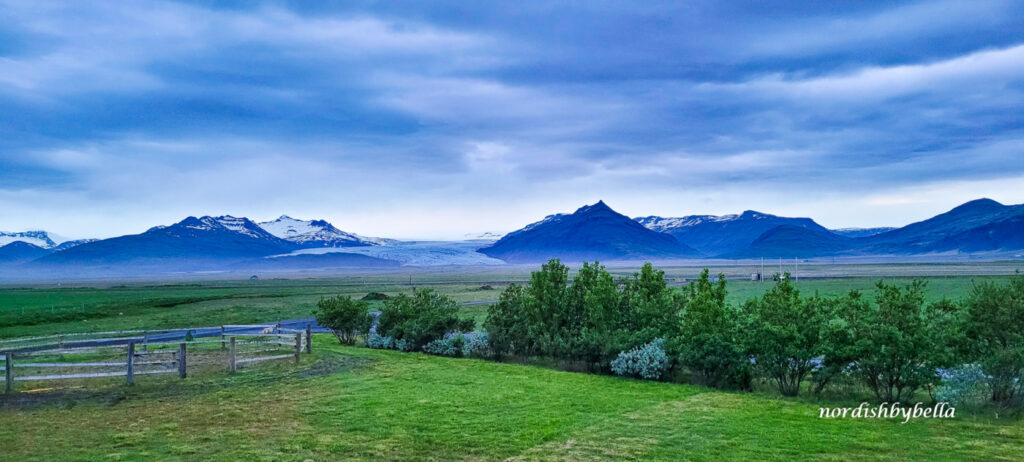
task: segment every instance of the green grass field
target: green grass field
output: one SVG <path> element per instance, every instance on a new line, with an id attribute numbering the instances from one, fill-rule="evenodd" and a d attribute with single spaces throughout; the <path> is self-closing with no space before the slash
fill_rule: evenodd
<path id="1" fill-rule="evenodd" d="M 529 279 L 531 267 L 524 267 L 384 273 L 328 278 L 311 278 L 177 282 L 80 284 L 66 287 L 45 286 L 0 288 L 0 338 L 64 333 L 126 329 L 148 329 L 254 323 L 309 317 L 320 297 L 340 294 L 361 297 L 372 290 L 389 294 L 410 293 L 413 287 L 431 287 L 461 302 L 495 300 L 508 283 L 523 283 Z M 857 289 L 871 295 L 878 280 L 895 281 L 908 280 L 915 275 L 924 275 L 929 284 L 927 294 L 930 299 L 959 298 L 978 280 L 1002 280 L 1023 266 L 1019 261 L 976 264 L 830 265 L 802 265 L 799 286 L 803 292 L 834 295 Z M 711 268 L 713 273 L 722 272 L 734 280 L 729 281 L 729 302 L 738 304 L 769 289 L 772 282 L 752 282 L 741 277 L 758 268 L 751 266 L 720 266 Z M 698 275 L 701 267 L 665 267 L 666 277 L 672 285 L 681 286 Z M 475 318 L 480 326 L 486 314 L 486 305 L 464 307 L 466 316 Z M 626 277 L 637 269 L 630 267 L 613 267 L 612 272 L 618 277 Z"/>
<path id="2" fill-rule="evenodd" d="M 661 460 L 784 459 L 873 460 L 882 458 L 952 460 L 1018 460 L 1024 445 L 1024 422 L 966 414 L 950 420 L 913 420 L 905 425 L 893 420 L 818 419 L 818 403 L 778 398 L 756 393 L 730 393 L 686 385 L 646 382 L 517 365 L 338 346 L 329 335 L 316 338 L 314 355 L 304 357 L 300 365 L 285 361 L 244 370 L 232 377 L 219 370 L 187 379 L 147 376 L 131 388 L 114 381 L 91 384 L 88 392 L 23 394 L 0 410 L 0 459 L 9 460 L 549 460 Z"/>
<path id="3" fill-rule="evenodd" d="M 895 420 L 818 419 L 818 406 L 857 406 L 848 398 L 779 398 L 766 385 L 751 393 L 730 393 L 689 385 L 647 382 L 559 371 L 550 368 L 338 346 L 330 335 L 318 335 L 314 353 L 295 366 L 291 361 L 269 362 L 229 376 L 220 365 L 182 380 L 167 376 L 143 376 L 131 388 L 115 379 L 20 383 L 20 393 L 0 402 L 0 460 L 621 460 L 821 459 L 832 460 L 919 459 L 956 460 L 1019 460 L 1024 450 L 1024 420 L 1016 416 L 996 416 L 992 411 L 960 412 L 951 420 L 919 419 L 903 425 Z M 392 294 L 411 292 L 408 273 L 325 278 L 157 283 L 132 282 L 73 287 L 10 287 L 0 289 L 0 337 L 107 330 L 220 325 L 308 317 L 321 296 L 341 294 L 360 297 L 372 290 Z M 900 282 L 915 272 L 927 274 L 929 299 L 960 298 L 979 279 L 1004 280 L 1016 267 L 1010 264 L 995 267 L 857 266 L 847 278 L 826 278 L 836 267 L 808 268 L 798 286 L 804 293 L 839 294 L 856 288 L 871 294 L 878 278 Z M 478 272 L 439 271 L 413 275 L 413 285 L 433 288 L 460 301 L 494 300 L 508 283 L 525 281 L 529 270 L 492 269 Z M 770 288 L 771 284 L 738 280 L 729 282 L 729 301 L 737 304 Z M 678 285 L 697 274 L 700 268 L 666 268 L 669 280 Z M 480 305 L 463 307 L 464 315 L 483 321 L 487 307 Z M 728 268 L 727 275 L 741 275 L 747 268 Z M 615 268 L 617 275 L 630 274 L 631 268 Z"/>

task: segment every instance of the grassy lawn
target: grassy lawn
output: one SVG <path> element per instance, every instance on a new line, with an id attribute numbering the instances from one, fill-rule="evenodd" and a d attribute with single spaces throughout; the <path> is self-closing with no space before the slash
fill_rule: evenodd
<path id="1" fill-rule="evenodd" d="M 232 377 L 217 369 L 181 381 L 173 377 L 143 376 L 133 388 L 114 380 L 89 383 L 89 391 L 23 393 L 0 408 L 0 460 L 334 460 L 357 459 L 388 460 L 652 460 L 789 459 L 868 460 L 885 458 L 961 460 L 1017 460 L 1024 449 L 1024 421 L 962 414 L 951 420 L 913 420 L 908 424 L 878 420 L 819 420 L 818 404 L 751 393 L 730 393 L 686 385 L 655 383 L 557 371 L 536 367 L 339 346 L 326 334 L 316 338 L 315 353 L 297 366 L 287 360 L 243 370 Z"/>
<path id="2" fill-rule="evenodd" d="M 728 393 L 700 387 L 564 372 L 540 367 L 342 347 L 328 335 L 317 336 L 315 352 L 297 365 L 288 360 L 264 363 L 229 376 L 215 360 L 183 381 L 172 375 L 142 376 L 132 388 L 115 379 L 64 382 L 24 382 L 15 398 L 0 398 L 0 460 L 621 460 L 821 459 L 832 460 L 916 459 L 963 460 L 1019 460 L 1024 447 L 1024 420 L 983 412 L 961 412 L 952 420 L 919 419 L 903 425 L 897 420 L 818 419 L 818 406 L 857 406 L 850 398 L 786 399 L 774 396 L 771 387 L 761 386 L 757 393 Z M 309 316 L 320 296 L 342 294 L 358 298 L 373 290 L 392 295 L 411 292 L 408 274 L 326 278 L 111 284 L 88 287 L 11 287 L 0 289 L 0 337 L 121 329 L 141 329 L 264 322 Z M 462 302 L 496 299 L 507 284 L 528 278 L 528 269 L 466 273 L 441 271 L 414 276 L 415 287 L 431 287 Z M 902 267 L 887 276 L 885 268 L 858 268 L 857 277 L 801 279 L 797 287 L 805 293 L 840 294 L 856 288 L 872 297 L 875 281 L 909 282 Z M 927 298 L 961 298 L 976 280 L 1005 280 L 1005 275 L 959 276 L 929 275 Z M 735 280 L 729 283 L 729 303 L 738 304 L 769 289 L 772 284 Z M 667 268 L 669 280 L 677 284 L 695 274 L 695 268 Z M 463 315 L 483 323 L 487 305 L 463 306 Z"/>

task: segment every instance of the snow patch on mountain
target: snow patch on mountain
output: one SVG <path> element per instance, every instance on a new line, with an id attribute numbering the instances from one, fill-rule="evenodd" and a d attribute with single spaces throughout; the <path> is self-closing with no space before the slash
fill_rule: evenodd
<path id="1" fill-rule="evenodd" d="M 325 220 L 302 220 L 293 218 L 286 215 L 283 215 L 276 220 L 259 223 L 260 227 L 276 237 L 302 245 L 314 247 L 347 247 L 387 245 L 398 241 L 388 239 L 367 237 L 340 230 Z"/>
<path id="2" fill-rule="evenodd" d="M 83 243 L 94 241 L 96 239 L 84 239 L 72 240 L 56 234 L 41 230 L 30 230 L 21 232 L 4 232 L 0 231 L 0 246 L 6 245 L 18 241 L 30 244 L 46 249 L 51 249 L 62 250 Z"/>

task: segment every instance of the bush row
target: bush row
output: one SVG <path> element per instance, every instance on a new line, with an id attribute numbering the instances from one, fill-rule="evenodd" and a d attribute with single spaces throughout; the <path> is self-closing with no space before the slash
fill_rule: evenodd
<path id="1" fill-rule="evenodd" d="M 857 291 L 834 297 L 801 295 L 786 273 L 777 277 L 775 285 L 766 293 L 736 307 L 726 303 L 726 280 L 722 274 L 713 281 L 706 268 L 698 279 L 680 290 L 668 288 L 663 273 L 648 264 L 631 277 L 616 281 L 602 265 L 584 263 L 570 282 L 568 267 L 554 259 L 532 274 L 526 286 L 510 285 L 490 309 L 484 327 L 490 333 L 490 348 L 496 356 L 540 356 L 589 362 L 598 369 L 626 376 L 653 379 L 665 378 L 670 368 L 692 375 L 700 384 L 722 388 L 749 389 L 754 378 L 771 381 L 783 395 L 795 396 L 807 389 L 819 394 L 838 379 L 858 381 L 881 401 L 907 401 L 917 393 L 957 393 L 970 387 L 959 382 L 981 381 L 990 399 L 1001 404 L 1019 403 L 1024 382 L 1024 277 L 1017 275 L 1004 285 L 987 282 L 976 284 L 964 300 L 925 303 L 925 283 L 917 279 L 905 286 L 878 282 L 876 296 L 870 300 Z"/>
<path id="2" fill-rule="evenodd" d="M 835 384 L 856 381 L 882 401 L 908 401 L 917 393 L 926 392 L 936 399 L 974 400 L 981 393 L 1000 405 L 1020 404 L 1024 382 L 1024 277 L 1017 275 L 1006 284 L 978 283 L 963 300 L 925 303 L 925 282 L 917 280 L 903 286 L 878 282 L 876 295 L 870 300 L 855 290 L 841 296 L 802 295 L 784 273 L 769 291 L 738 306 L 726 303 L 727 283 L 723 274 L 713 280 L 706 268 L 697 280 L 680 289 L 669 288 L 662 272 L 647 264 L 630 277 L 617 280 L 600 264 L 584 263 L 570 281 L 568 267 L 553 259 L 534 272 L 526 285 L 510 284 L 489 309 L 483 332 L 473 332 L 473 321 L 459 320 L 457 302 L 428 289 L 384 299 L 375 332 L 366 335 L 366 346 L 457 357 L 495 358 L 536 356 L 587 363 L 592 370 L 657 381 L 672 376 L 686 376 L 703 385 L 731 389 L 750 389 L 755 378 L 773 383 L 783 395 L 794 396 L 808 390 L 817 394 Z M 366 302 L 337 297 L 321 299 L 316 314 L 319 323 L 331 329 L 342 343 L 352 344 L 359 332 L 370 332 L 373 321 Z"/>

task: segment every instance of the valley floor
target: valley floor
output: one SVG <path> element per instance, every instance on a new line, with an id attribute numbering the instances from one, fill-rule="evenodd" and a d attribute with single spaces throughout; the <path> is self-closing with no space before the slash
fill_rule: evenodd
<path id="1" fill-rule="evenodd" d="M 1024 420 L 962 414 L 953 419 L 917 419 L 903 425 L 896 420 L 819 419 L 818 403 L 776 398 L 756 393 L 732 393 L 685 385 L 646 382 L 517 365 L 338 346 L 331 336 L 319 335 L 312 356 L 305 356 L 299 366 L 284 362 L 244 370 L 232 377 L 220 371 L 186 379 L 146 377 L 131 388 L 114 381 L 80 390 L 24 392 L 0 402 L 0 460 L 508 460 L 778 460 L 782 459 L 871 460 L 882 459 L 1017 460 L 1024 449 Z"/>

